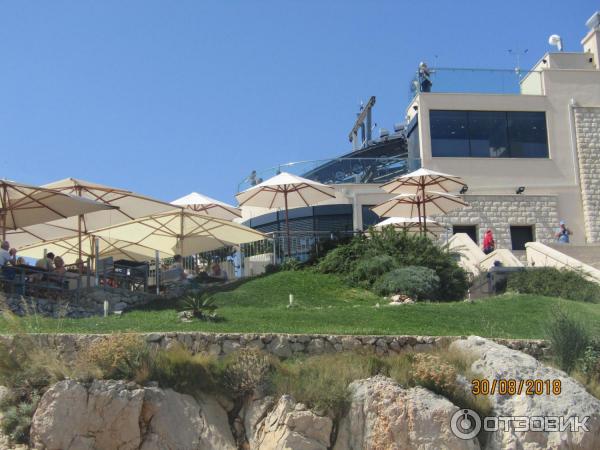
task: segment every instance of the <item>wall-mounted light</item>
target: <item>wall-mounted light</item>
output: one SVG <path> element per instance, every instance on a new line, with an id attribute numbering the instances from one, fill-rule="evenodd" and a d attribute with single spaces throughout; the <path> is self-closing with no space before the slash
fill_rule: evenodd
<path id="1" fill-rule="evenodd" d="M 413 105 L 413 110 L 416 111 L 418 110 L 418 105 Z"/>
<path id="2" fill-rule="evenodd" d="M 521 186 L 517 188 L 516 193 L 516 194 L 520 195 L 521 193 L 522 195 L 525 190 L 525 186 Z"/>
<path id="3" fill-rule="evenodd" d="M 459 193 L 462 195 L 466 194 L 468 190 L 468 186 L 466 185 L 465 185 L 460 189 Z"/>

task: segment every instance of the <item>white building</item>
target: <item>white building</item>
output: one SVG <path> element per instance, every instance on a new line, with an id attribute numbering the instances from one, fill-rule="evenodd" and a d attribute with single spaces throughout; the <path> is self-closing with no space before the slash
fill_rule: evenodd
<path id="1" fill-rule="evenodd" d="M 493 228 L 499 248 L 522 250 L 527 241 L 552 242 L 560 220 L 564 220 L 572 232 L 572 244 L 600 243 L 600 14 L 596 13 L 588 22 L 589 31 L 583 39 L 581 52 L 549 52 L 529 71 L 479 71 L 472 69 L 432 69 L 431 79 L 433 84 L 430 92 L 418 92 L 406 109 L 407 128 L 402 134 L 406 136 L 405 171 L 419 166 L 462 177 L 469 186 L 464 196 L 471 207 L 440 218 L 453 232 L 466 232 L 480 242 L 486 228 Z M 335 183 L 339 193 L 337 199 L 327 203 L 352 205 L 352 223 L 354 229 L 363 229 L 365 208 L 385 201 L 390 196 L 379 189 L 375 179 L 354 183 L 342 178 Z M 465 80 L 477 74 L 477 81 L 470 84 L 468 91 L 445 89 L 444 79 L 452 76 Z M 505 92 L 503 78 L 511 79 L 516 89 L 508 93 L 489 93 L 493 87 L 482 82 L 483 75 L 489 76 L 490 84 L 498 83 Z M 246 219 L 258 216 L 266 212 L 248 209 L 243 212 Z"/>

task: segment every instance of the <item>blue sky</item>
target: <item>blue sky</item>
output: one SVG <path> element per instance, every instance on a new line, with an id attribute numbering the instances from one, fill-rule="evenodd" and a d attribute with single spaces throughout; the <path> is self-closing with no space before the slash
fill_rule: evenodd
<path id="1" fill-rule="evenodd" d="M 76 0 L 44 2 L 6 1 L 0 3 L 0 176 L 37 185 L 71 176 L 125 188 L 169 201 L 195 190 L 232 203 L 238 182 L 252 171 L 285 162 L 335 157 L 349 150 L 347 137 L 360 101 L 376 94 L 374 121 L 388 129 L 404 117 L 410 77 L 421 59 L 438 66 L 514 68 L 515 62 L 507 48 L 529 49 L 520 66 L 529 68 L 548 48 L 547 37 L 554 32 L 562 35 L 566 51 L 579 51 L 587 19 L 600 5 L 592 1 L 417 1 L 198 1 L 102 1 Z"/>

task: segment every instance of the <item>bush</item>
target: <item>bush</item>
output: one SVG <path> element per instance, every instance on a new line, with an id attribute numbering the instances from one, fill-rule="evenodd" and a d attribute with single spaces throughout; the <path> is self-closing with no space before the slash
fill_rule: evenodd
<path id="1" fill-rule="evenodd" d="M 373 285 L 378 278 L 397 267 L 395 259 L 388 255 L 379 255 L 372 258 L 358 261 L 354 270 L 350 276 L 351 280 L 367 287 Z"/>
<path id="2" fill-rule="evenodd" d="M 548 338 L 550 341 L 552 350 L 557 363 L 561 369 L 569 374 L 574 368 L 578 359 L 582 356 L 589 343 L 589 339 L 588 334 L 583 325 L 571 317 L 561 310 L 557 310 L 554 315 L 553 319 L 550 323 L 548 329 Z"/>
<path id="3" fill-rule="evenodd" d="M 299 261 L 293 258 L 288 258 L 281 264 L 280 269 L 283 271 L 295 271 L 300 270 L 303 268 L 303 264 Z"/>
<path id="4" fill-rule="evenodd" d="M 593 382 L 600 383 L 600 352 L 597 347 L 593 345 L 589 345 L 585 350 L 579 362 L 579 368 L 582 373 L 585 377 L 587 383 Z"/>
<path id="5" fill-rule="evenodd" d="M 148 368 L 148 379 L 157 381 L 162 388 L 171 388 L 179 392 L 185 393 L 193 396 L 203 392 L 214 392 L 217 388 L 217 384 L 213 375 L 217 361 L 214 357 L 203 354 L 193 355 L 179 344 L 167 350 L 161 350 L 155 353 L 150 360 Z"/>
<path id="6" fill-rule="evenodd" d="M 7 436 L 12 443 L 25 444 L 29 444 L 29 433 L 33 415 L 37 407 L 40 397 L 37 391 L 34 391 L 24 398 L 15 397 L 0 406 L 1 415 L 0 429 L 5 436 Z"/>
<path id="7" fill-rule="evenodd" d="M 78 357 L 78 367 L 96 367 L 97 373 L 91 375 L 101 378 L 116 379 L 136 380 L 143 371 L 147 370 L 148 362 L 150 358 L 149 350 L 145 341 L 137 335 L 131 334 L 113 334 L 105 337 L 94 342 L 82 350 Z"/>
<path id="8" fill-rule="evenodd" d="M 400 269 L 396 269 L 381 276 L 374 284 L 374 290 L 380 295 L 404 294 L 409 296 L 416 300 L 433 299 L 438 291 L 440 286 L 440 279 L 436 274 L 434 270 L 424 267 L 414 266 L 409 266 Z"/>
<path id="9" fill-rule="evenodd" d="M 227 357 L 224 362 L 221 370 L 220 381 L 227 393 L 235 398 L 242 398 L 250 396 L 256 392 L 267 393 L 270 389 L 270 379 L 272 374 L 276 367 L 276 363 L 274 357 L 254 348 L 243 348 Z"/>
<path id="10" fill-rule="evenodd" d="M 348 244 L 340 246 L 328 253 L 317 265 L 317 270 L 323 273 L 335 273 L 346 277 L 350 274 L 354 274 L 359 264 L 365 261 L 381 256 L 388 256 L 393 258 L 395 267 L 422 266 L 434 270 L 439 279 L 439 285 L 432 297 L 436 300 L 443 301 L 459 300 L 465 297 L 468 287 L 468 279 L 465 271 L 458 266 L 453 254 L 446 252 L 427 237 L 415 235 L 410 235 L 404 232 L 399 232 L 391 227 L 386 227 L 380 231 L 370 229 L 368 238 L 362 235 L 354 237 Z"/>
<path id="11" fill-rule="evenodd" d="M 339 417 L 347 409 L 349 402 L 349 393 L 348 386 L 352 381 L 370 377 L 380 372 L 385 365 L 381 359 L 374 356 L 367 356 L 354 353 L 341 353 L 315 356 L 302 359 L 284 361 L 274 376 L 274 390 L 277 395 L 290 394 L 296 401 L 301 402 L 314 409 L 330 412 Z"/>
<path id="12" fill-rule="evenodd" d="M 564 269 L 560 270 L 549 267 L 533 268 L 521 271 L 510 275 L 508 279 L 507 290 L 523 294 L 530 294 L 565 298 L 565 299 L 588 302 L 596 302 L 600 301 L 600 286 L 597 284 L 588 280 L 577 272 Z"/>
<path id="13" fill-rule="evenodd" d="M 281 269 L 281 267 L 279 265 L 270 263 L 265 266 L 265 274 L 267 275 L 276 273 L 280 271 Z"/>

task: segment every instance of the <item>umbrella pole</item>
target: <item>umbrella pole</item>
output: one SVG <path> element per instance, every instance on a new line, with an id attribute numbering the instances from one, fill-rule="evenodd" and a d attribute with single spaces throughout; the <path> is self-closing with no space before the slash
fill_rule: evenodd
<path id="1" fill-rule="evenodd" d="M 418 195 L 417 197 L 417 207 L 418 211 L 419 229 L 419 234 L 422 235 L 422 223 L 421 216 L 420 201 Z"/>
<path id="2" fill-rule="evenodd" d="M 78 259 L 83 262 L 82 255 L 82 225 L 83 215 L 79 215 L 78 218 Z M 81 275 L 81 266 L 79 270 L 79 271 Z"/>
<path id="3" fill-rule="evenodd" d="M 6 239 L 6 217 L 8 210 L 8 196 L 6 187 L 3 188 L 2 197 L 2 212 L 0 212 L 1 226 L 2 239 L 1 240 L 3 243 Z"/>
<path id="4" fill-rule="evenodd" d="M 288 207 L 287 190 L 284 191 L 285 213 L 286 230 L 287 238 L 287 255 L 289 259 L 291 257 L 291 253 L 290 232 L 289 224 L 288 211 Z"/>
<path id="5" fill-rule="evenodd" d="M 425 199 L 423 194 L 423 218 L 424 232 L 425 236 L 427 233 L 427 223 L 426 208 L 426 204 Z"/>

